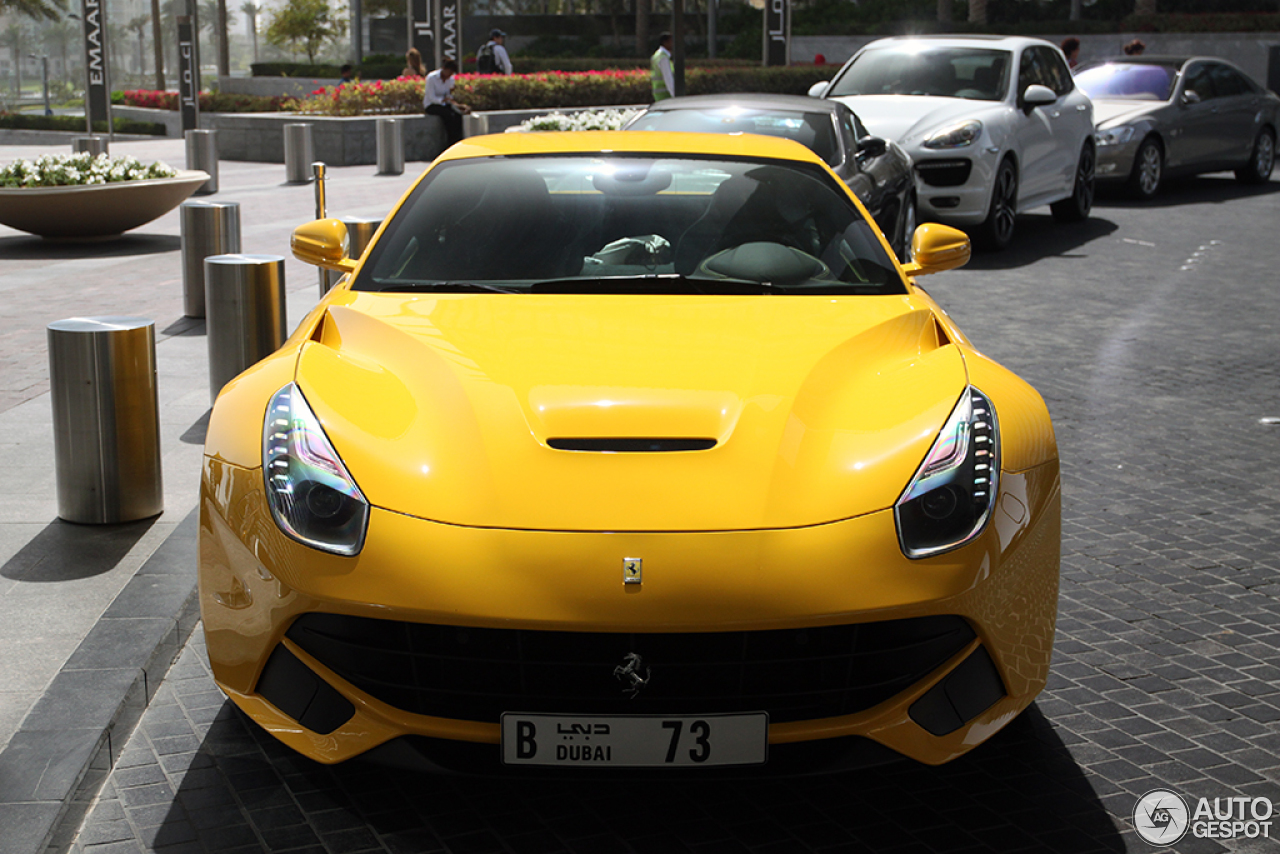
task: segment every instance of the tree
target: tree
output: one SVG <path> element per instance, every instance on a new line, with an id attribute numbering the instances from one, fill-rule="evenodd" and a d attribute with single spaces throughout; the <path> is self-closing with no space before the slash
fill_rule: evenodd
<path id="1" fill-rule="evenodd" d="M 1157 0 L 1135 0 L 1134 14 L 1137 16 L 1154 16 L 1157 12 Z"/>
<path id="2" fill-rule="evenodd" d="M 974 23 L 979 23 L 983 24 L 987 23 L 987 10 L 988 4 L 987 0 L 969 0 L 968 7 L 968 21 Z"/>
<path id="3" fill-rule="evenodd" d="M 58 20 L 60 16 L 60 11 L 65 9 L 65 0 L 0 0 L 0 15 L 13 12 L 35 19 Z"/>
<path id="4" fill-rule="evenodd" d="M 340 39 L 346 35 L 346 21 L 331 9 L 326 0 L 289 0 L 286 6 L 273 12 L 266 34 L 267 41 L 278 47 L 290 46 L 291 51 L 299 47 L 307 53 L 309 63 L 314 64 L 316 54 L 326 42 Z"/>
<path id="5" fill-rule="evenodd" d="M 253 49 L 253 62 L 257 63 L 259 59 L 257 21 L 257 16 L 261 9 L 251 0 L 247 0 L 241 7 L 241 11 L 246 15 L 249 33 L 251 33 Z"/>

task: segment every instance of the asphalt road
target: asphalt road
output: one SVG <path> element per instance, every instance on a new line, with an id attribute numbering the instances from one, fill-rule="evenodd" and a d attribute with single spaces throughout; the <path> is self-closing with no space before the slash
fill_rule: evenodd
<path id="1" fill-rule="evenodd" d="M 1034 707 L 991 741 L 954 763 L 936 768 L 907 764 L 819 778 L 701 783 L 519 782 L 416 777 L 355 764 L 329 769 L 299 758 L 242 720 L 211 682 L 197 633 L 148 710 L 75 843 L 82 852 L 184 851 L 431 852 L 714 852 L 1147 851 L 1130 818 L 1140 795 L 1164 787 L 1188 800 L 1242 797 L 1280 801 L 1280 426 L 1262 421 L 1280 415 L 1279 183 L 1248 189 L 1218 174 L 1172 185 L 1153 205 L 1103 197 L 1087 224 L 1059 227 L 1046 213 L 1022 217 L 1014 247 L 924 283 L 981 349 L 1028 379 L 1044 394 L 1055 421 L 1063 463 L 1064 533 L 1060 618 L 1050 685 Z M 1188 834 L 1176 851 L 1280 851 L 1273 839 L 1197 840 Z M 1267 831 L 1280 836 L 1280 815 Z"/>

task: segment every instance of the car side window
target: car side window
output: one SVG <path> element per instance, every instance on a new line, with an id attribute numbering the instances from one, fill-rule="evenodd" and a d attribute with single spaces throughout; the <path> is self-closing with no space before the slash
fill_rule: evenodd
<path id="1" fill-rule="evenodd" d="M 1209 65 L 1209 74 L 1215 93 L 1220 97 L 1227 97 L 1237 95 L 1249 94 L 1251 89 L 1243 78 L 1235 71 L 1226 65 L 1216 64 Z"/>
<path id="2" fill-rule="evenodd" d="M 841 111 L 838 114 L 839 123 L 843 142 L 849 154 L 849 159 L 853 160 L 857 152 L 857 143 L 859 136 L 854 125 L 851 112 Z"/>
<path id="3" fill-rule="evenodd" d="M 1070 71 L 1061 55 L 1049 48 L 1036 48 L 1042 55 L 1044 69 L 1052 82 L 1050 86 L 1059 97 L 1069 94 L 1075 87 L 1074 81 Z"/>
<path id="4" fill-rule="evenodd" d="M 1024 92 L 1028 86 L 1036 84 L 1045 85 L 1045 81 L 1042 78 L 1040 64 L 1037 62 L 1034 49 L 1027 49 L 1021 55 L 1019 67 L 1018 85 L 1019 97 Z"/>
<path id="5" fill-rule="evenodd" d="M 1208 68 L 1204 64 L 1199 64 L 1188 70 L 1184 86 L 1184 92 L 1195 91 L 1201 102 L 1206 101 L 1214 97 L 1214 88 L 1211 81 Z"/>

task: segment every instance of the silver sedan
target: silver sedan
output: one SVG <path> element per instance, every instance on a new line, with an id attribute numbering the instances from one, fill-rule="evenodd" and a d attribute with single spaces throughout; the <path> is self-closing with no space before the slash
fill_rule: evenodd
<path id="1" fill-rule="evenodd" d="M 1097 146 L 1096 179 L 1125 185 L 1141 200 L 1155 196 L 1166 177 L 1234 169 L 1237 178 L 1244 183 L 1264 183 L 1269 179 L 1274 164 L 1280 100 L 1231 63 L 1217 58 L 1153 56 L 1115 58 L 1087 66 L 1076 73 L 1076 84 L 1093 99 Z"/>

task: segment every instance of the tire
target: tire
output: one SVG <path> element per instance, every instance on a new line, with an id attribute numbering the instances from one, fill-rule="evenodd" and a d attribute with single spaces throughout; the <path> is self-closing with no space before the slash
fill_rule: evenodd
<path id="1" fill-rule="evenodd" d="M 1129 191 L 1138 200 L 1148 200 L 1156 196 L 1160 188 L 1163 177 L 1163 151 L 1160 142 L 1154 137 L 1147 137 L 1139 146 L 1129 180 Z"/>
<path id="2" fill-rule="evenodd" d="M 1096 158 L 1093 146 L 1087 142 L 1082 149 L 1075 176 L 1072 195 L 1050 205 L 1054 219 L 1060 222 L 1079 222 L 1088 219 L 1093 203 L 1095 186 L 1095 166 Z"/>
<path id="3" fill-rule="evenodd" d="M 987 217 L 975 232 L 975 242 L 983 249 L 997 251 L 1006 248 L 1012 240 L 1016 220 L 1018 181 L 1017 171 L 1011 160 L 1006 159 L 1001 162 L 996 173 Z"/>
<path id="4" fill-rule="evenodd" d="M 910 263 L 912 238 L 918 222 L 915 191 L 908 191 L 899 220 L 899 227 L 898 238 L 895 242 L 894 251 L 902 264 Z"/>
<path id="5" fill-rule="evenodd" d="M 1235 171 L 1236 178 L 1241 182 L 1247 184 L 1262 184 L 1269 181 L 1274 166 L 1275 156 L 1275 134 L 1268 128 L 1262 128 L 1255 140 L 1249 163 Z"/>

